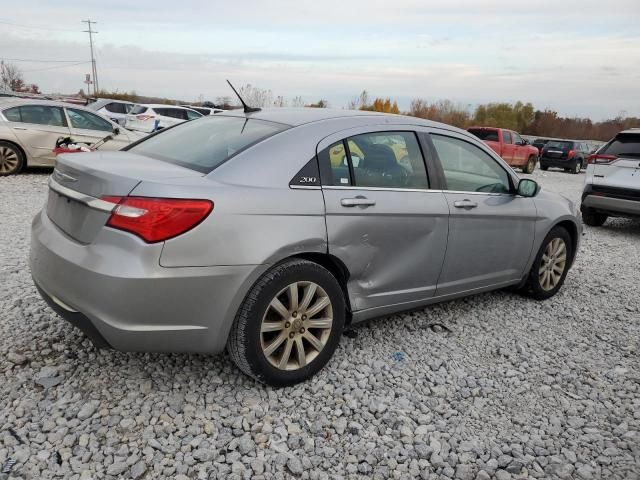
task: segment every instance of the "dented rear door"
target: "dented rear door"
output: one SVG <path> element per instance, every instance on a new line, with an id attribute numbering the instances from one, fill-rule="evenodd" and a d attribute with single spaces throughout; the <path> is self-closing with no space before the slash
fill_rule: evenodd
<path id="1" fill-rule="evenodd" d="M 449 215 L 448 205 L 443 192 L 424 188 L 387 188 L 361 187 L 351 184 L 348 164 L 343 171 L 336 165 L 340 160 L 340 134 L 323 139 L 318 148 L 326 210 L 326 219 L 329 253 L 342 261 L 349 270 L 348 289 L 353 311 L 408 303 L 429 299 L 434 295 L 446 252 Z M 334 179 L 327 181 L 327 166 L 331 161 L 334 165 Z M 342 137 L 347 138 L 372 128 L 343 132 Z M 395 148 L 397 155 L 401 155 L 401 149 Z M 400 126 L 393 127 L 402 130 Z"/>

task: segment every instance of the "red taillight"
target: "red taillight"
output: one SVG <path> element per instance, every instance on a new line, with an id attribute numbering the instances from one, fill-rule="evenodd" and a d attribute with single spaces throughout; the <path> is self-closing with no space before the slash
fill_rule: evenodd
<path id="1" fill-rule="evenodd" d="M 102 199 L 117 204 L 107 222 L 108 226 L 133 233 L 148 243 L 164 241 L 182 234 L 193 228 L 205 219 L 213 209 L 213 204 L 210 200 L 176 199 L 140 197 L 116 197 L 106 196 Z"/>
<path id="2" fill-rule="evenodd" d="M 617 155 L 596 154 L 592 154 L 587 158 L 587 162 L 590 164 L 608 164 L 614 161 L 618 158 Z"/>
<path id="3" fill-rule="evenodd" d="M 575 150 L 569 150 L 568 154 L 568 158 L 570 159 L 573 158 L 576 152 Z"/>
<path id="4" fill-rule="evenodd" d="M 149 120 L 155 118 L 155 116 L 153 115 L 137 115 L 136 118 L 138 120 L 144 121 Z"/>

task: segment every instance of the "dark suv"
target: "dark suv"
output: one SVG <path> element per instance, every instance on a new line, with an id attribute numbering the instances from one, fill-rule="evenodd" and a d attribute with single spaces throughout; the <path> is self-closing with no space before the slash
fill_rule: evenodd
<path id="1" fill-rule="evenodd" d="M 558 167 L 575 174 L 580 173 L 581 169 L 586 166 L 586 159 L 590 152 L 589 146 L 586 142 L 570 140 L 550 140 L 543 148 L 540 155 L 540 168 L 547 171 L 549 167 Z"/>

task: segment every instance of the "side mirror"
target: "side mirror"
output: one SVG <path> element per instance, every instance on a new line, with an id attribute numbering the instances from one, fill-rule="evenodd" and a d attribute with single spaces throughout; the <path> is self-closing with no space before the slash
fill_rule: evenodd
<path id="1" fill-rule="evenodd" d="M 120 134 L 120 130 L 119 127 L 114 127 L 113 129 L 113 133 L 114 135 L 118 135 Z"/>
<path id="2" fill-rule="evenodd" d="M 538 192 L 540 188 L 536 181 L 526 178 L 520 180 L 518 184 L 517 190 L 517 194 L 523 197 L 528 197 L 526 198 L 534 197 Z"/>

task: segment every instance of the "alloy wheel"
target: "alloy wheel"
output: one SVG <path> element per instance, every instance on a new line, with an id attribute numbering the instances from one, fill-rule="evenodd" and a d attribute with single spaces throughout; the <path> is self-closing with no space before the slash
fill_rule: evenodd
<path id="1" fill-rule="evenodd" d="M 331 333 L 333 322 L 333 307 L 330 299 L 326 291 L 316 283 L 305 281 L 300 281 L 289 285 L 276 294 L 270 303 L 262 319 L 260 335 L 262 351 L 269 362 L 275 367 L 281 370 L 294 370 L 305 367 L 317 357 L 328 342 Z"/>
<path id="2" fill-rule="evenodd" d="M 18 153 L 14 150 L 8 147 L 4 146 L 0 146 L 0 173 L 9 173 L 15 171 L 19 163 Z"/>
<path id="3" fill-rule="evenodd" d="M 561 238 L 553 238 L 547 245 L 543 254 L 539 269 L 539 282 L 541 287 L 547 291 L 553 290 L 557 286 L 561 279 L 567 264 L 567 251 L 565 241 Z"/>

